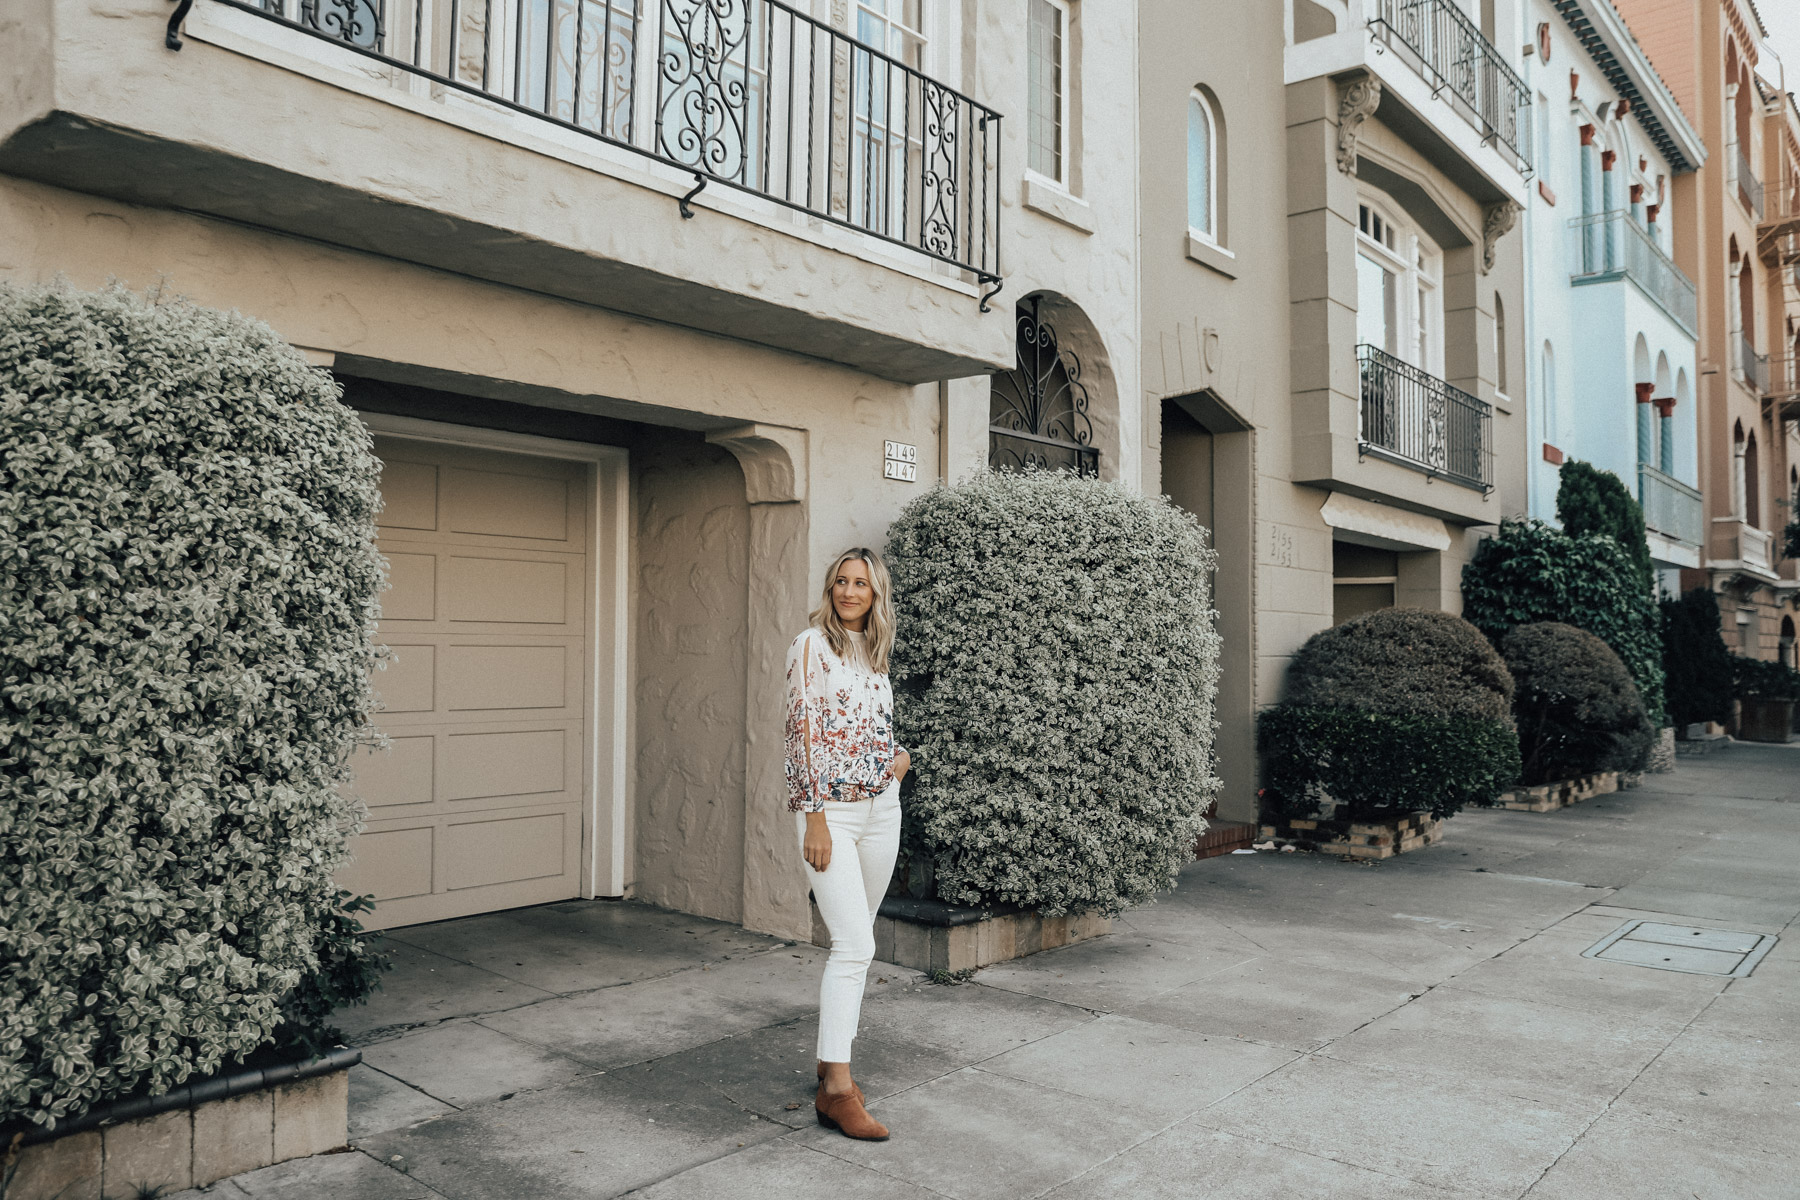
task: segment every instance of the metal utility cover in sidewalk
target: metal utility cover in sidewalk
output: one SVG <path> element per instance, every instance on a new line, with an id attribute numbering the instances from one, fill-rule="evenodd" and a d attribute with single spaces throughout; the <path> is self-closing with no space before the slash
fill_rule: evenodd
<path id="1" fill-rule="evenodd" d="M 1682 926 L 1646 921 L 1631 921 L 1583 952 L 1581 956 L 1665 970 L 1706 975 L 1747 977 L 1778 940 L 1776 936 L 1726 930 Z"/>

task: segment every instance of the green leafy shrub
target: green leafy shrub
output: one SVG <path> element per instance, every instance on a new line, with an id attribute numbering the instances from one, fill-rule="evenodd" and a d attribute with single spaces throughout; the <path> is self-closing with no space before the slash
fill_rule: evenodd
<path id="1" fill-rule="evenodd" d="M 373 910 L 373 898 L 339 890 L 337 896 L 338 903 L 322 923 L 315 944 L 317 967 L 303 975 L 298 984 L 281 999 L 280 1020 L 269 1042 L 278 1051 L 317 1056 L 344 1042 L 345 1033 L 330 1022 L 334 1012 L 364 1003 L 379 988 L 381 975 L 392 967 L 390 956 L 379 948 L 380 934 L 370 935 L 364 931 L 359 915 Z"/>
<path id="2" fill-rule="evenodd" d="M 1518 736 L 1508 724 L 1481 718 L 1383 714 L 1348 708 L 1320 708 L 1283 705 L 1262 711 L 1258 723 L 1258 745 L 1264 764 L 1263 811 L 1273 817 L 1311 817 L 1320 815 L 1325 796 L 1337 803 L 1332 815 L 1356 820 L 1383 819 L 1427 809 L 1436 817 L 1449 817 L 1468 805 L 1490 805 L 1516 781 L 1520 769 Z"/>
<path id="3" fill-rule="evenodd" d="M 378 468 L 366 432 L 331 382 L 259 322 L 182 303 L 151 304 L 125 293 L 0 287 L 0 755 L 0 1118 L 49 1123 L 121 1094 L 162 1092 L 262 1048 L 282 1018 L 284 998 L 319 967 L 319 949 L 339 907 L 332 879 L 357 813 L 339 791 L 352 745 L 367 734 L 380 561 L 373 548 Z"/>
<path id="4" fill-rule="evenodd" d="M 1361 709 L 1377 713 L 1480 718 L 1504 723 L 1509 720 L 1512 682 L 1503 663 L 1488 640 L 1468 622 L 1446 613 L 1414 608 L 1392 608 L 1369 613 L 1316 634 L 1295 654 L 1288 666 L 1286 704 L 1300 706 Z"/>
<path id="5" fill-rule="evenodd" d="M 928 493 L 909 505 L 890 529 L 889 555 L 899 622 L 892 664 L 900 738 L 916 756 L 916 781 L 909 796 L 903 854 L 932 865 L 940 898 L 966 904 L 1009 903 L 1045 911 L 1115 913 L 1171 886 L 1204 824 L 1201 814 L 1218 787 L 1213 771 L 1214 711 L 1219 646 L 1209 599 L 1213 555 L 1198 524 L 1163 500 L 1143 497 L 1120 485 L 1048 472 L 988 473 Z"/>
<path id="6" fill-rule="evenodd" d="M 1800 700 L 1800 673 L 1780 662 L 1762 660 L 1734 654 L 1730 656 L 1732 693 L 1738 698 L 1755 698 L 1775 700 Z"/>
<path id="7" fill-rule="evenodd" d="M 1598 469 L 1586 462 L 1572 459 L 1561 465 L 1556 503 L 1556 514 L 1564 532 L 1573 537 L 1609 535 L 1625 552 L 1645 589 L 1654 591 L 1654 574 L 1642 508 L 1624 481 L 1611 472 Z"/>
<path id="8" fill-rule="evenodd" d="M 1429 809 L 1437 817 L 1451 816 L 1467 804 L 1489 804 L 1516 779 L 1520 754 L 1511 716 L 1512 680 L 1494 647 L 1472 625 L 1448 613 L 1397 607 L 1368 613 L 1314 635 L 1290 660 L 1285 702 L 1259 715 L 1258 742 L 1263 761 L 1262 803 L 1268 814 L 1285 817 L 1331 816 L 1365 821 Z"/>
<path id="9" fill-rule="evenodd" d="M 1653 724 L 1662 721 L 1664 686 L 1660 611 L 1626 552 L 1608 535 L 1571 536 L 1532 519 L 1507 519 L 1496 534 L 1485 539 L 1462 573 L 1463 615 L 1497 645 L 1517 625 L 1557 620 L 1594 633 L 1614 650 L 1635 680 Z"/>
<path id="10" fill-rule="evenodd" d="M 1715 595 L 1708 588 L 1696 588 L 1677 598 L 1661 600 L 1667 711 L 1670 720 L 1678 730 L 1695 723 L 1728 721 L 1733 699 L 1732 657 L 1721 635 L 1721 616 Z"/>
<path id="11" fill-rule="evenodd" d="M 1637 688 L 1618 656 L 1600 638 L 1564 623 L 1545 622 L 1517 626 L 1507 634 L 1500 647 L 1515 684 L 1514 708 L 1520 743 L 1523 782 L 1534 785 L 1605 771 L 1641 771 L 1655 737 Z"/>

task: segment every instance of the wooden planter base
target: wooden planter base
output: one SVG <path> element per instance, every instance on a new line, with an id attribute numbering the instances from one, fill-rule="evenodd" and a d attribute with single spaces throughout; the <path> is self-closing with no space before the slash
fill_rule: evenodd
<path id="1" fill-rule="evenodd" d="M 1093 915 L 1046 916 L 1029 910 L 970 908 L 937 901 L 891 896 L 882 903 L 875 925 L 876 959 L 923 971 L 957 972 L 983 967 L 1111 933 L 1112 918 Z M 830 937 L 815 905 L 813 909 L 813 944 L 829 948 Z"/>
<path id="2" fill-rule="evenodd" d="M 49 1132 L 38 1127 L 8 1132 L 0 1140 L 11 1174 L 4 1200 L 125 1200 L 145 1188 L 161 1187 L 168 1194 L 287 1160 L 342 1148 L 347 1142 L 348 1069 L 362 1058 L 358 1050 L 339 1050 L 321 1059 L 264 1068 L 243 1068 L 154 1097 L 134 1098 L 101 1105 Z"/>
<path id="3" fill-rule="evenodd" d="M 1345 821 L 1326 819 L 1285 819 L 1260 825 L 1263 839 L 1325 853 L 1333 853 L 1361 859 L 1382 859 L 1426 847 L 1443 838 L 1443 820 L 1421 811 L 1379 821 Z"/>

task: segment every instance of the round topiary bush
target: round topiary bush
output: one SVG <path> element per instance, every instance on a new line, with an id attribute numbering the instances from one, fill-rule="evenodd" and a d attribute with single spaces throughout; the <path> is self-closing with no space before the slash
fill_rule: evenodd
<path id="1" fill-rule="evenodd" d="M 1501 651 L 1515 682 L 1514 711 L 1520 739 L 1523 783 L 1534 785 L 1605 771 L 1642 769 L 1655 736 L 1635 683 L 1616 654 L 1597 636 L 1563 623 L 1544 622 L 1517 626 L 1502 640 Z"/>
<path id="2" fill-rule="evenodd" d="M 1288 668 L 1286 704 L 1298 706 L 1359 709 L 1382 714 L 1477 718 L 1506 723 L 1513 685 L 1506 666 L 1487 639 L 1468 622 L 1448 613 L 1414 608 L 1391 608 L 1368 613 L 1316 634 L 1293 657 Z"/>
<path id="3" fill-rule="evenodd" d="M 1289 818 L 1327 815 L 1356 820 L 1379 819 L 1424 810 L 1443 818 L 1470 804 L 1490 804 L 1516 779 L 1519 763 L 1518 739 L 1511 718 L 1512 681 L 1503 662 L 1480 631 L 1451 614 L 1418 609 L 1386 609 L 1366 614 L 1313 636 L 1290 661 L 1285 702 L 1259 715 L 1258 742 L 1264 765 L 1263 806 L 1270 815 Z"/>
<path id="4" fill-rule="evenodd" d="M 1205 824 L 1201 815 L 1218 787 L 1212 768 L 1219 644 L 1210 601 L 1211 554 L 1200 526 L 1165 500 L 1144 497 L 1115 484 L 1055 472 L 987 473 L 928 493 L 907 507 L 889 531 L 898 626 L 892 665 L 900 740 L 912 750 L 918 771 L 907 804 L 906 855 L 931 863 L 941 899 L 964 904 L 1010 903 L 1051 913 L 1119 911 L 1171 886 Z"/>
<path id="5" fill-rule="evenodd" d="M 1652 721 L 1661 722 L 1664 704 L 1662 620 L 1654 594 L 1631 557 L 1610 535 L 1571 536 L 1534 519 L 1504 519 L 1497 533 L 1483 540 L 1461 576 L 1465 617 L 1498 645 L 1510 629 L 1521 624 L 1560 620 L 1597 635 L 1614 650 L 1636 682 Z"/>
<path id="6" fill-rule="evenodd" d="M 367 732 L 380 561 L 373 548 L 378 470 L 366 432 L 329 380 L 259 322 L 182 303 L 148 303 L 124 292 L 0 289 L 0 776 L 0 1119 L 52 1123 L 111 1096 L 160 1092 L 251 1053 L 270 1039 L 286 996 L 319 968 L 316 944 L 340 910 L 332 879 L 357 813 L 340 791 L 351 746 Z"/>

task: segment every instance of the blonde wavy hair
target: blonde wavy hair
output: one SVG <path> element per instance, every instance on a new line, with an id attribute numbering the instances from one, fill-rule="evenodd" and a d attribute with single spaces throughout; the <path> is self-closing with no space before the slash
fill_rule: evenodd
<path id="1" fill-rule="evenodd" d="M 836 556 L 826 573 L 820 605 L 810 615 L 811 624 L 823 633 L 832 651 L 838 658 L 847 660 L 855 657 L 851 635 L 838 616 L 831 595 L 835 580 L 846 561 L 860 560 L 866 566 L 875 595 L 867 620 L 862 647 L 865 654 L 865 665 L 878 674 L 888 674 L 889 657 L 894 641 L 895 618 L 890 574 L 880 555 L 867 547 L 853 547 Z"/>

